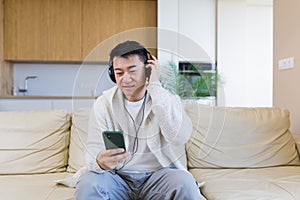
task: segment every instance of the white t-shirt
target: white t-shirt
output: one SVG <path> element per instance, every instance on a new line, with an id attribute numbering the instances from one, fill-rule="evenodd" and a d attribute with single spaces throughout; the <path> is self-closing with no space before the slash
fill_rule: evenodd
<path id="1" fill-rule="evenodd" d="M 137 147 L 136 153 L 134 153 L 132 160 L 131 160 L 124 166 L 122 170 L 127 171 L 131 171 L 131 172 L 135 171 L 140 172 L 150 172 L 162 168 L 161 164 L 159 163 L 157 159 L 147 146 L 147 135 L 144 134 L 143 128 L 144 120 L 141 122 L 143 115 L 144 105 L 147 103 L 143 101 L 145 97 L 144 98 L 136 102 L 132 102 L 127 100 L 125 100 L 125 107 L 128 112 L 129 117 L 131 116 L 133 120 L 130 120 L 135 124 L 137 139 L 136 143 Z M 134 141 L 135 140 L 135 136 L 129 135 L 129 147 L 127 147 L 127 151 L 130 151 L 132 154 Z M 146 98 L 146 102 L 148 100 L 147 96 Z"/>

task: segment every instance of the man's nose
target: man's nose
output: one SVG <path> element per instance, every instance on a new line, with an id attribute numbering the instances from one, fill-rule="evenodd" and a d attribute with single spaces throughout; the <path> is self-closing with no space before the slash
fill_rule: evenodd
<path id="1" fill-rule="evenodd" d="M 130 73 L 126 72 L 125 71 L 123 78 L 123 82 L 130 82 L 131 81 L 131 77 Z"/>

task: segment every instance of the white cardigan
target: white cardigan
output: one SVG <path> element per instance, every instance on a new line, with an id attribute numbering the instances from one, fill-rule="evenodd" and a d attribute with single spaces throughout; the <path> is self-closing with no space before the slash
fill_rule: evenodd
<path id="1" fill-rule="evenodd" d="M 145 119 L 142 125 L 144 133 L 142 133 L 147 135 L 147 144 L 149 149 L 156 157 L 163 168 L 173 163 L 178 169 L 186 169 L 186 157 L 184 145 L 192 133 L 192 123 L 185 113 L 179 97 L 164 89 L 159 82 L 156 83 L 150 83 L 147 89 L 149 97 L 145 107 Z M 102 132 L 106 130 L 118 130 L 127 133 L 134 132 L 134 128 L 124 108 L 124 104 L 122 91 L 116 86 L 106 91 L 96 100 L 90 116 L 88 133 L 86 157 L 87 170 L 88 170 L 100 173 L 104 171 L 99 166 L 96 161 L 97 154 L 105 148 L 102 136 Z M 124 133 L 126 146 L 128 146 L 128 135 Z"/>

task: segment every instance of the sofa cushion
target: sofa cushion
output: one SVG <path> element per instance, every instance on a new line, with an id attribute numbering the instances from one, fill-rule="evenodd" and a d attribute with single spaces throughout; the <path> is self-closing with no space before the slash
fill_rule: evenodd
<path id="1" fill-rule="evenodd" d="M 85 144 L 87 139 L 88 123 L 90 108 L 80 108 L 82 109 L 78 109 L 73 112 L 72 121 L 69 152 L 69 158 L 68 163 L 69 165 L 67 169 L 68 172 L 75 172 L 85 165 L 85 158 L 84 154 L 86 147 L 85 149 Z"/>
<path id="2" fill-rule="evenodd" d="M 191 138 L 186 145 L 189 168 L 237 168 L 262 167 L 299 164 L 299 160 L 294 140 L 289 130 L 290 124 L 288 111 L 280 108 L 234 108 L 214 107 L 206 106 L 195 103 L 188 103 L 185 108 L 193 123 L 193 132 Z"/>
<path id="3" fill-rule="evenodd" d="M 299 166 L 282 166 L 280 167 L 275 167 L 251 169 L 191 169 L 190 171 L 195 178 L 200 181 L 200 180 L 205 182 L 204 186 L 201 189 L 202 194 L 208 199 L 221 200 L 248 200 L 252 199 L 287 200 L 293 200 L 300 199 L 300 173 Z"/>
<path id="4" fill-rule="evenodd" d="M 61 179 L 72 176 L 74 174 L 64 172 L 60 173 L 54 173 L 26 175 L 0 175 L 0 192 L 2 200 L 70 200 L 74 199 L 74 193 L 75 189 L 66 187 L 55 183 L 56 179 Z"/>
<path id="5" fill-rule="evenodd" d="M 28 174 L 37 173 L 58 172 L 66 170 L 68 152 L 70 120 L 70 116 L 66 111 L 60 110 L 53 110 L 51 111 L 35 111 L 13 112 L 0 112 L 0 149 L 0 174 Z"/>

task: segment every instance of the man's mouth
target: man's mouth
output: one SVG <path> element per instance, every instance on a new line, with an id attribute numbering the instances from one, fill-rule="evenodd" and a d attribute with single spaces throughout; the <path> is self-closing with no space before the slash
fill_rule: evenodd
<path id="1" fill-rule="evenodd" d="M 130 89 L 134 88 L 134 86 L 121 86 L 125 89 Z"/>

